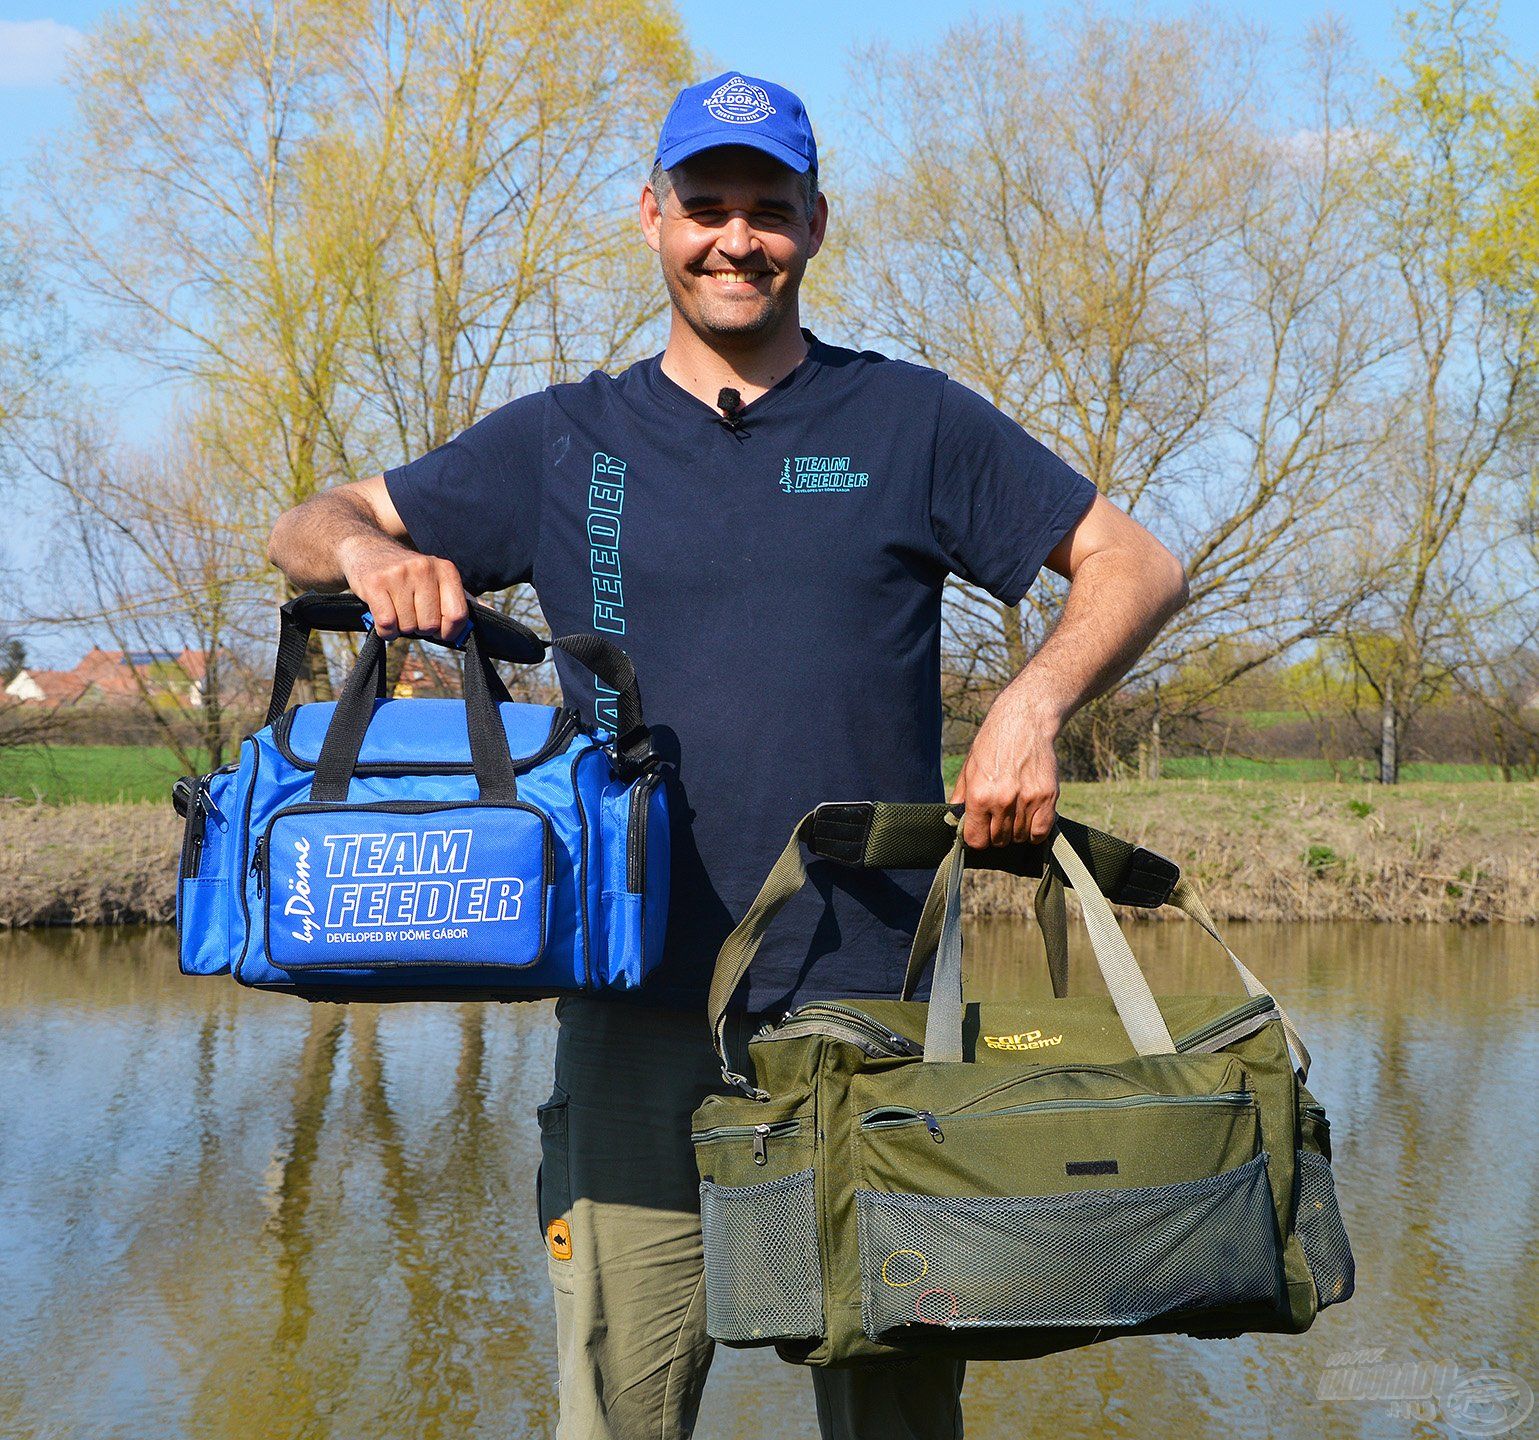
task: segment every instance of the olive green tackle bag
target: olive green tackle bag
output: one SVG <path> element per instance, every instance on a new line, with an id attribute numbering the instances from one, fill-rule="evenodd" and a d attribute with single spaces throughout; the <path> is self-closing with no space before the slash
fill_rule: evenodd
<path id="1" fill-rule="evenodd" d="M 1309 1057 L 1282 1008 L 1226 945 L 1246 994 L 1153 997 L 1107 902 L 1180 908 L 1223 944 L 1204 904 L 1169 860 L 1063 818 L 1047 845 L 967 852 L 952 807 L 872 803 L 823 805 L 802 820 L 749 912 L 721 948 L 709 998 L 710 1020 L 730 1093 L 709 1096 L 693 1115 L 704 1241 L 707 1331 L 734 1346 L 774 1345 L 785 1360 L 828 1366 L 915 1354 L 1021 1359 L 1128 1334 L 1172 1331 L 1204 1336 L 1307 1329 L 1319 1309 L 1351 1296 L 1355 1268 L 1333 1188 L 1327 1119 L 1303 1084 Z M 938 868 L 916 935 L 903 995 L 908 996 L 935 954 L 931 999 L 812 1001 L 751 1038 L 745 1055 L 723 1053 L 725 1011 L 774 915 L 804 881 L 803 843 L 816 855 L 870 868 Z M 967 863 L 1043 875 L 1037 897 L 1055 998 L 963 1004 L 960 881 Z M 1109 997 L 1066 996 L 1065 886 L 1076 891 Z"/>

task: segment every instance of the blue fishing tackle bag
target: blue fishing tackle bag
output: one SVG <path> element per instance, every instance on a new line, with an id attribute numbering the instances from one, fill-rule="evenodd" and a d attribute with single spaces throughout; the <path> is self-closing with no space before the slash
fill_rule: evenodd
<path id="1" fill-rule="evenodd" d="M 661 958 L 668 902 L 669 820 L 664 765 L 653 751 L 633 666 L 623 651 L 596 635 L 574 635 L 547 642 L 511 618 L 474 602 L 463 648 L 463 699 L 385 698 L 387 644 L 371 629 L 364 603 L 351 595 L 309 594 L 283 605 L 277 662 L 266 724 L 243 740 L 238 762 L 177 783 L 172 799 L 185 820 L 177 896 L 181 970 L 191 975 L 231 974 L 244 985 L 316 1000 L 528 999 L 568 992 L 635 989 Z M 586 724 L 575 709 L 512 702 L 492 660 L 536 664 L 554 647 L 580 663 L 617 695 L 617 733 Z M 287 707 L 314 630 L 365 631 L 355 666 L 338 700 Z"/>

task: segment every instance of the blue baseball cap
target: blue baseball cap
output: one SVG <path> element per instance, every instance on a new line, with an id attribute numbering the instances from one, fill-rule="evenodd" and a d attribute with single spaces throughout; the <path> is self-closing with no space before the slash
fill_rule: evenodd
<path id="1" fill-rule="evenodd" d="M 773 83 L 729 71 L 703 83 L 683 89 L 675 99 L 661 127 L 655 161 L 668 170 L 706 149 L 729 145 L 745 145 L 760 150 L 800 174 L 817 166 L 816 142 L 803 103 L 794 93 Z"/>

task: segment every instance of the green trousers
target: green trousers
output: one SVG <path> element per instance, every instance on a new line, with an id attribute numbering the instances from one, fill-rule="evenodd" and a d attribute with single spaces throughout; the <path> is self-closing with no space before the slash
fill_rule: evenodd
<path id="1" fill-rule="evenodd" d="M 554 1092 L 539 1110 L 542 1149 L 539 1212 L 555 1299 L 559 1377 L 559 1440 L 686 1440 L 691 1435 L 714 1347 L 706 1332 L 698 1179 L 690 1138 L 691 1114 L 705 1094 L 723 1087 L 703 1011 L 682 1012 L 573 995 L 559 1000 Z M 824 1440 L 960 1440 L 962 1363 L 927 1359 L 849 1369 L 809 1371 Z M 731 1053 L 741 1054 L 752 1026 L 735 1016 Z"/>

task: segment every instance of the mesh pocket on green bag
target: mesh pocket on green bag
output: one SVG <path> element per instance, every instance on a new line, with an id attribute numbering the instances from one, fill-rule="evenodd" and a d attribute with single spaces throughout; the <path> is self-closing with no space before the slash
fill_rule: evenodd
<path id="1" fill-rule="evenodd" d="M 808 1169 L 780 1180 L 733 1188 L 705 1181 L 700 1187 L 705 1270 L 707 1332 L 714 1339 L 736 1343 L 822 1336 L 823 1302 L 817 1239 L 813 1171 Z"/>
<path id="2" fill-rule="evenodd" d="M 948 1327 L 1131 1326 L 1172 1312 L 1275 1299 L 1281 1283 L 1274 1214 L 1264 1153 L 1242 1166 L 1198 1180 L 1138 1189 L 1104 1189 L 1046 1196 L 940 1198 L 856 1190 L 864 1325 L 873 1340 L 904 1326 L 935 1325 Z"/>
<path id="3" fill-rule="evenodd" d="M 1299 1177 L 1299 1195 L 1295 1228 L 1317 1291 L 1319 1309 L 1350 1298 L 1355 1286 L 1355 1263 L 1337 1200 L 1331 1164 L 1320 1154 L 1301 1149 L 1297 1154 Z"/>

